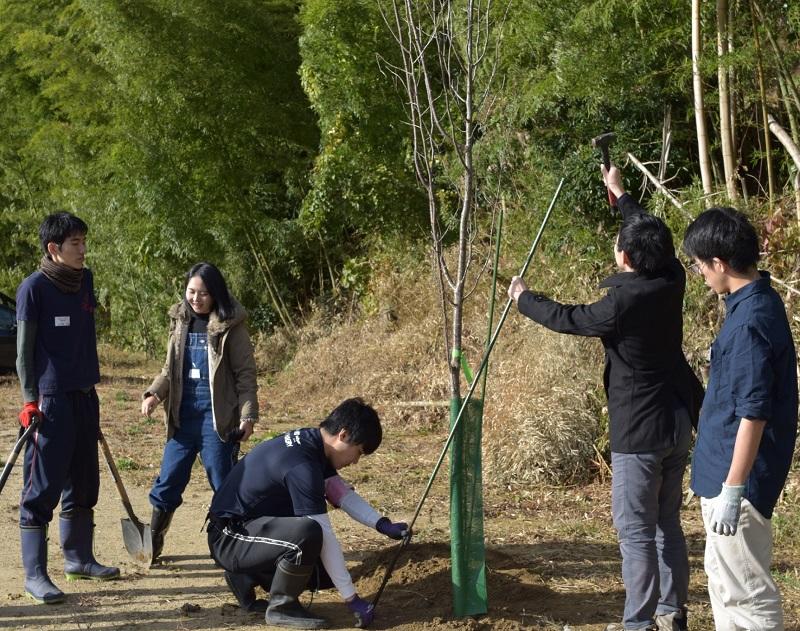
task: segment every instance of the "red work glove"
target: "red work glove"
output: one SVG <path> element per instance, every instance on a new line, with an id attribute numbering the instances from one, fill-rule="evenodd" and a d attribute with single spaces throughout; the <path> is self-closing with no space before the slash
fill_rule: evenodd
<path id="1" fill-rule="evenodd" d="M 38 402 L 26 402 L 22 410 L 19 414 L 19 421 L 24 429 L 28 428 L 34 417 L 41 417 L 42 414 L 38 407 Z"/>

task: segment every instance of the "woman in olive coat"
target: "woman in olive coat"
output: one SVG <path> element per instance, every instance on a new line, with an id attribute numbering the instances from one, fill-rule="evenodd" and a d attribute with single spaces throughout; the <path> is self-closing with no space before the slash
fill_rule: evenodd
<path id="1" fill-rule="evenodd" d="M 184 299 L 169 309 L 170 329 L 166 361 L 161 371 L 143 395 L 142 414 L 149 417 L 158 404 L 163 404 L 166 418 L 167 438 L 160 469 L 149 496 L 153 511 L 151 522 L 154 563 L 163 549 L 164 537 L 189 481 L 192 467 L 199 453 L 213 491 L 217 489 L 236 462 L 240 442 L 248 439 L 258 418 L 256 368 L 252 344 L 245 323 L 247 312 L 229 293 L 224 278 L 218 269 L 210 263 L 200 262 L 187 272 Z"/>

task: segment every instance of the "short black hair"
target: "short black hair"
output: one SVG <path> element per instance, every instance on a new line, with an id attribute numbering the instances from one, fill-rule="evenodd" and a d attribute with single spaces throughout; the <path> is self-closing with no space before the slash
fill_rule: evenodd
<path id="1" fill-rule="evenodd" d="M 197 276 L 201 278 L 206 288 L 214 302 L 214 310 L 216 310 L 218 318 L 222 321 L 228 320 L 233 316 L 234 310 L 232 301 L 224 277 L 218 268 L 212 264 L 207 262 L 199 262 L 191 267 L 187 273 L 184 291 L 184 301 L 185 299 L 185 291 L 191 278 Z"/>
<path id="2" fill-rule="evenodd" d="M 68 212 L 59 212 L 48 215 L 41 223 L 39 229 L 39 233 L 40 243 L 44 253 L 49 258 L 47 246 L 51 242 L 55 243 L 60 248 L 66 239 L 76 234 L 85 235 L 88 233 L 88 227 L 86 223 L 76 216 Z"/>
<path id="3" fill-rule="evenodd" d="M 361 445 L 365 454 L 371 454 L 378 448 L 382 440 L 382 428 L 378 414 L 372 407 L 359 398 L 350 398 L 339 404 L 320 424 L 320 428 L 326 430 L 329 434 L 336 435 L 343 429 L 347 431 L 351 444 Z"/>
<path id="4" fill-rule="evenodd" d="M 724 261 L 737 272 L 744 273 L 756 265 L 760 257 L 757 235 L 755 229 L 744 214 L 730 207 L 714 207 L 703 212 L 690 224 L 686 231 L 682 247 L 687 256 L 708 262 L 715 258 Z"/>
<path id="5" fill-rule="evenodd" d="M 674 245 L 671 232 L 667 225 L 659 218 L 653 215 L 641 213 L 637 213 L 627 217 L 623 222 L 620 228 L 617 239 L 617 249 L 625 252 L 630 260 L 631 267 L 636 271 L 643 274 L 650 275 L 657 273 L 664 268 L 675 255 Z"/>

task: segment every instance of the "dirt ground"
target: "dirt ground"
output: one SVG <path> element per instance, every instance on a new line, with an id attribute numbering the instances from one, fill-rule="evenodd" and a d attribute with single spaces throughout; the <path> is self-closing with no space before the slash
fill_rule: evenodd
<path id="1" fill-rule="evenodd" d="M 608 480 L 573 488 L 486 488 L 485 497 L 489 613 L 476 619 L 452 619 L 447 473 L 445 465 L 419 517 L 414 540 L 401 557 L 379 604 L 374 628 L 413 631 L 425 629 L 544 629 L 599 630 L 621 615 L 624 592 L 620 577 L 619 557 L 610 518 Z M 139 567 L 124 551 L 120 522 L 124 513 L 108 470 L 101 468 L 101 497 L 96 514 L 95 552 L 101 562 L 121 566 L 122 579 L 111 582 L 67 582 L 62 575 L 57 526 L 51 533 L 49 558 L 51 578 L 69 595 L 63 604 L 46 606 L 33 603 L 23 593 L 17 524 L 21 469 L 19 462 L 0 497 L 0 535 L 5 543 L 0 549 L 0 628 L 63 630 L 91 629 L 120 630 L 138 628 L 157 630 L 264 629 L 264 618 L 240 612 L 208 554 L 202 527 L 211 494 L 199 463 L 166 539 L 163 563 L 153 568 Z M 386 434 L 380 451 L 343 473 L 378 509 L 398 520 L 411 518 L 446 437 L 444 410 L 428 410 L 429 422 L 408 424 L 394 407 L 374 402 L 384 420 Z M 138 517 L 149 522 L 147 494 L 158 467 L 163 441 L 162 423 L 139 417 L 139 395 L 151 375 L 153 365 L 118 367 L 99 387 L 102 424 Z M 355 523 L 338 511 L 331 514 L 360 594 L 370 599 L 378 588 L 397 545 Z M 328 408 L 321 401 L 281 401 L 279 383 L 263 387 L 260 396 L 271 403 L 256 435 L 263 438 L 292 427 L 317 424 Z M 690 602 L 693 630 L 713 629 L 702 570 L 703 535 L 697 499 L 684 512 L 692 567 Z M 800 631 L 800 579 L 797 558 L 777 546 L 774 556 L 786 602 L 787 628 Z M 15 440 L 18 387 L 14 374 L 0 376 L 1 447 L 3 461 Z M 312 610 L 330 620 L 332 629 L 351 628 L 355 620 L 332 592 L 313 595 Z"/>

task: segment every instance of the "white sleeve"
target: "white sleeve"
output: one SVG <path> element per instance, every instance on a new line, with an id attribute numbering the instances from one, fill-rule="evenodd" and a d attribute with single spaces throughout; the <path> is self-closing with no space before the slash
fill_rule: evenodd
<path id="1" fill-rule="evenodd" d="M 307 516 L 321 525 L 323 533 L 323 541 L 321 553 L 321 559 L 323 566 L 340 594 L 343 600 L 347 600 L 353 597 L 356 593 L 351 577 L 346 567 L 344 556 L 340 545 L 335 535 L 328 514 L 318 514 Z"/>
<path id="2" fill-rule="evenodd" d="M 351 518 L 368 527 L 374 528 L 381 516 L 370 504 L 354 491 L 353 487 L 336 474 L 325 480 L 326 497 L 331 504 L 345 511 Z"/>
<path id="3" fill-rule="evenodd" d="M 374 528 L 381 516 L 370 504 L 354 491 L 351 491 L 342 498 L 340 504 L 340 508 L 346 512 L 351 518 L 368 527 Z"/>

